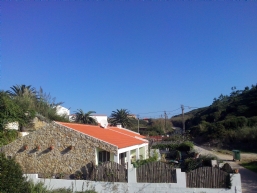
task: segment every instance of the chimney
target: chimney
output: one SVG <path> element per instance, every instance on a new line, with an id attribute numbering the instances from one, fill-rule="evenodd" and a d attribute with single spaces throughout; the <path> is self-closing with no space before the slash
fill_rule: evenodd
<path id="1" fill-rule="evenodd" d="M 122 128 L 122 125 L 119 123 L 117 123 L 116 127 L 121 128 Z"/>

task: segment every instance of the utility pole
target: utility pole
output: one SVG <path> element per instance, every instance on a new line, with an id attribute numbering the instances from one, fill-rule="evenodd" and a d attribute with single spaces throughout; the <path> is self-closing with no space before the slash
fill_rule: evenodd
<path id="1" fill-rule="evenodd" d="M 185 127 L 184 114 L 184 105 L 181 105 L 182 113 L 182 117 L 183 131 L 183 135 L 185 132 Z"/>
<path id="2" fill-rule="evenodd" d="M 139 132 L 139 115 L 137 115 L 138 119 L 138 134 Z"/>
<path id="3" fill-rule="evenodd" d="M 166 134 L 166 123 L 167 115 L 165 110 L 164 112 L 165 124 L 164 131 Z"/>

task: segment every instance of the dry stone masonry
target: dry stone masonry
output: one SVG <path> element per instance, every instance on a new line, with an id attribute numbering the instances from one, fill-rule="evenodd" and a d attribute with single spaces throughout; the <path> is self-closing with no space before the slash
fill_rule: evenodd
<path id="1" fill-rule="evenodd" d="M 42 128 L 35 131 L 24 137 L 19 138 L 15 141 L 1 148 L 0 151 L 4 152 L 7 157 L 14 157 L 17 162 L 22 166 L 24 173 L 33 173 L 50 174 L 63 173 L 70 174 L 80 170 L 90 163 L 95 163 L 96 155 L 96 147 L 110 152 L 116 154 L 118 150 L 117 146 L 104 142 L 92 137 L 79 132 L 73 130 L 67 127 L 58 124 L 53 122 L 52 123 L 48 123 Z"/>

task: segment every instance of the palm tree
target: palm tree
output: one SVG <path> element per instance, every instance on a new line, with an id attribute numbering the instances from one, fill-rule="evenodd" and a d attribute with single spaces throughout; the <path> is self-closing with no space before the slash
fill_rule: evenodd
<path id="1" fill-rule="evenodd" d="M 13 97 L 18 97 L 31 96 L 35 97 L 36 93 L 36 91 L 34 87 L 31 87 L 31 85 L 28 86 L 24 85 L 18 85 L 10 87 L 12 89 L 6 92 L 8 93 L 8 94 Z"/>
<path id="2" fill-rule="evenodd" d="M 118 123 L 121 124 L 123 128 L 129 127 L 128 128 L 133 126 L 133 125 L 129 117 L 129 115 L 130 115 L 128 110 L 126 109 L 117 109 L 116 111 L 112 111 L 112 113 L 109 119 L 109 121 L 111 124 L 112 125 L 117 125 Z"/>
<path id="3" fill-rule="evenodd" d="M 86 113 L 84 113 L 82 109 L 78 109 L 75 114 L 76 114 L 76 117 L 75 122 L 79 123 L 88 124 L 96 125 L 97 123 L 97 121 L 93 118 L 91 116 L 92 113 L 97 113 L 94 111 L 89 111 Z"/>

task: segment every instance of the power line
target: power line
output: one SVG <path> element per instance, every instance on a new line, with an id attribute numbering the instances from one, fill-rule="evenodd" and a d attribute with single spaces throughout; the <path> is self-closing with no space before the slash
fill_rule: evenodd
<path id="1" fill-rule="evenodd" d="M 181 108 L 177 108 L 177 109 L 170 111 L 165 111 L 168 112 L 173 112 L 179 110 Z"/>
<path id="2" fill-rule="evenodd" d="M 178 108 L 173 110 L 167 111 L 164 112 L 166 112 L 166 116 L 169 115 L 177 115 L 177 113 L 171 113 L 179 110 L 181 110 L 182 107 L 180 107 Z M 164 111 L 154 111 L 152 112 L 137 113 L 135 113 L 139 116 L 140 115 L 152 114 L 157 113 L 163 113 Z M 193 109 L 198 108 L 200 107 L 195 107 L 187 106 L 183 105 L 183 110 L 184 112 L 186 106 L 188 109 Z M 148 116 L 148 118 L 155 118 L 159 116 L 156 115 L 154 116 Z M 161 118 L 163 117 L 158 117 Z"/>
<path id="3" fill-rule="evenodd" d="M 152 112 L 140 113 L 135 113 L 138 114 L 146 114 L 159 113 L 164 111 L 154 111 L 156 112 Z M 169 111 L 165 111 L 168 112 L 173 112 L 179 110 L 181 108 L 177 108 L 177 109 Z"/>

